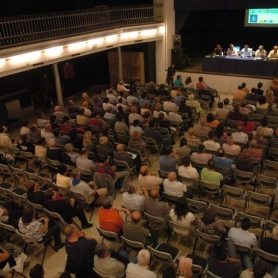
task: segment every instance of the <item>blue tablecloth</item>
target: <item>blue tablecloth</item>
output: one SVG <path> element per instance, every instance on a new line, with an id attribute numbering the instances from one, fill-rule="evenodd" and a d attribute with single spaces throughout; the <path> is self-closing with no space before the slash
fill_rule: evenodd
<path id="1" fill-rule="evenodd" d="M 278 77 L 278 60 L 265 60 L 253 58 L 242 58 L 237 56 L 235 57 L 229 56 L 231 57 L 225 56 L 217 56 L 215 57 L 207 56 L 204 58 L 202 70 L 206 72 L 227 73 L 247 75 L 273 77 Z"/>

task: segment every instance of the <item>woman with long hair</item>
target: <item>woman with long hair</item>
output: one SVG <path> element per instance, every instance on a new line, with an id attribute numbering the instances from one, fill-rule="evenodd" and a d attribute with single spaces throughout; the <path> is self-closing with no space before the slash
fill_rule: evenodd
<path id="1" fill-rule="evenodd" d="M 194 88 L 194 82 L 193 84 L 192 80 L 190 76 L 188 76 L 185 81 L 185 88 Z"/>
<path id="2" fill-rule="evenodd" d="M 222 123 L 219 123 L 216 128 L 215 131 L 215 136 L 216 138 L 227 139 L 228 136 L 226 132 L 224 132 L 224 127 Z"/>
<path id="3" fill-rule="evenodd" d="M 172 221 L 179 224 L 184 225 L 193 225 L 196 219 L 194 215 L 190 212 L 187 202 L 186 198 L 184 197 L 180 197 L 177 202 L 174 209 L 171 209 L 169 213 L 169 216 L 171 220 Z"/>
<path id="4" fill-rule="evenodd" d="M 208 113 L 206 119 L 206 125 L 209 127 L 217 127 L 219 125 L 219 121 L 216 119 L 215 118 L 213 114 L 214 113 Z"/>
<path id="5" fill-rule="evenodd" d="M 254 123 L 249 121 L 249 117 L 246 113 L 243 118 L 243 121 L 241 121 L 240 120 L 239 125 L 242 126 L 242 131 L 245 132 L 253 132 L 254 128 L 255 130 L 255 125 Z"/>

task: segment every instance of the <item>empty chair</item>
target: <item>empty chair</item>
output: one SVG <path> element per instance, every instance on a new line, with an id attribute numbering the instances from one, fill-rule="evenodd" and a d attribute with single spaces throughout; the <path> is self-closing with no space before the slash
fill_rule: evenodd
<path id="1" fill-rule="evenodd" d="M 270 156 L 276 161 L 278 161 L 278 149 L 273 147 L 269 148 L 269 156 Z"/>
<path id="2" fill-rule="evenodd" d="M 108 195 L 113 196 L 115 189 L 115 182 L 111 176 L 112 175 L 107 174 L 103 174 L 95 172 L 94 174 L 93 181 L 97 184 L 101 186 L 103 189 L 103 187 L 107 189 L 108 193 Z"/>
<path id="3" fill-rule="evenodd" d="M 90 208 L 91 212 L 90 217 L 90 221 L 91 221 L 94 208 L 91 203 L 90 205 L 89 202 L 88 204 L 86 197 L 85 198 L 84 194 L 71 191 L 72 196 L 80 205 L 84 205 Z"/>
<path id="4" fill-rule="evenodd" d="M 200 181 L 200 188 L 199 195 L 204 192 L 209 194 L 210 195 L 218 195 L 222 194 L 222 188 L 220 188 L 220 186 L 216 184 L 213 184 L 202 181 Z"/>
<path id="5" fill-rule="evenodd" d="M 16 235 L 16 228 L 14 226 L 4 223 L 1 219 L 0 221 L 0 227 L 1 227 L 6 231 L 8 235 L 7 239 L 8 243 L 11 237 Z"/>
<path id="6" fill-rule="evenodd" d="M 278 166 L 278 162 L 264 159 L 263 162 L 262 170 L 262 174 L 266 175 L 265 174 L 265 171 L 268 171 L 277 173 Z"/>
<path id="7" fill-rule="evenodd" d="M 246 194 L 244 190 L 240 188 L 230 186 L 226 185 L 224 185 L 223 188 L 223 200 L 228 201 L 228 197 L 229 198 L 237 200 L 245 200 L 246 196 Z"/>
<path id="8" fill-rule="evenodd" d="M 230 220 L 235 221 L 235 218 L 237 214 L 237 212 L 233 209 L 220 206 L 218 206 L 211 204 L 210 207 L 215 209 L 216 213 L 216 217 L 219 219 L 223 220 L 230 221 Z"/>
<path id="9" fill-rule="evenodd" d="M 158 168 L 158 173 L 160 178 L 164 179 L 168 178 L 168 175 L 170 172 L 163 171 L 159 169 Z"/>
<path id="10" fill-rule="evenodd" d="M 188 199 L 187 197 L 187 201 L 189 209 L 194 215 L 194 213 L 197 214 L 202 213 L 209 207 L 209 203 L 204 201 L 198 200 Z"/>
<path id="11" fill-rule="evenodd" d="M 52 160 L 47 158 L 48 166 L 49 168 L 52 172 L 52 178 L 54 177 L 54 173 L 57 173 L 59 168 L 61 164 L 60 161 L 56 160 Z"/>
<path id="12" fill-rule="evenodd" d="M 238 185 L 239 184 L 249 184 L 253 182 L 254 177 L 253 173 L 249 172 L 246 172 L 235 169 L 234 172 L 235 179 L 235 183 Z"/>
<path id="13" fill-rule="evenodd" d="M 131 181 L 133 178 L 133 176 L 136 170 L 136 165 L 131 168 L 129 166 L 127 162 L 126 161 L 122 161 L 114 159 L 113 160 L 114 164 L 117 166 L 117 170 L 122 171 L 122 170 L 126 171 L 125 170 L 129 172 L 131 177 Z"/>
<path id="14" fill-rule="evenodd" d="M 42 156 L 34 155 L 34 159 L 36 162 L 37 163 L 40 165 L 39 168 L 39 173 L 43 167 L 47 167 L 48 165 L 47 159 L 46 158 Z"/>
<path id="15" fill-rule="evenodd" d="M 2 164 L 0 164 L 0 171 L 3 175 L 3 179 L 2 182 L 5 182 L 6 177 L 10 177 L 13 176 L 13 172 L 11 170 L 9 166 Z"/>
<path id="16" fill-rule="evenodd" d="M 275 189 L 277 184 L 277 179 L 272 177 L 269 177 L 264 175 L 258 174 L 256 177 L 256 190 L 258 191 L 259 187 L 260 188 Z"/>
<path id="17" fill-rule="evenodd" d="M 271 197 L 269 195 L 257 193 L 257 192 L 248 191 L 247 194 L 246 202 L 244 210 L 245 213 L 248 208 L 249 208 L 249 203 L 251 203 L 257 206 L 266 207 L 269 209 L 269 213 L 268 217 L 269 219 L 272 210 L 270 206 L 271 201 Z"/>
<path id="18" fill-rule="evenodd" d="M 176 204 L 178 200 L 180 197 L 175 195 L 171 195 L 164 192 L 163 193 L 163 197 L 164 201 L 165 201 L 171 204 Z"/>
<path id="19" fill-rule="evenodd" d="M 102 238 L 102 243 L 104 240 L 104 239 L 111 242 L 120 242 L 120 239 L 118 235 L 117 234 L 117 233 L 105 230 L 99 227 L 96 227 L 97 230 L 99 234 Z"/>
<path id="20" fill-rule="evenodd" d="M 143 243 L 142 242 L 134 241 L 130 240 L 123 236 L 121 236 L 121 241 L 124 243 L 125 247 L 130 249 L 136 252 L 137 253 L 141 250 L 145 248 Z"/>
<path id="21" fill-rule="evenodd" d="M 18 187 L 20 178 L 22 178 L 26 183 L 29 179 L 29 178 L 27 174 L 22 170 L 21 169 L 16 167 L 10 166 L 11 171 L 12 171 L 15 178 L 15 187 Z"/>
<path id="22" fill-rule="evenodd" d="M 266 252 L 260 249 L 258 249 L 256 253 L 257 259 L 261 258 L 262 259 L 270 263 L 271 261 L 271 264 L 276 264 L 277 266 L 278 262 L 278 255 L 274 255 Z"/>
<path id="23" fill-rule="evenodd" d="M 163 243 L 159 243 L 155 249 L 149 246 L 147 246 L 147 247 L 151 254 L 152 258 L 162 263 L 168 264 L 172 264 L 176 263 L 176 261 L 180 253 L 180 250 L 177 248 L 168 244 Z"/>
<path id="24" fill-rule="evenodd" d="M 212 246 L 214 247 L 220 243 L 220 237 L 216 235 L 211 235 L 204 233 L 200 232 L 198 229 L 194 232 L 196 232 L 196 239 L 194 245 L 192 254 L 193 253 L 194 255 L 197 245 L 197 244 L 201 242 L 207 245 Z"/>

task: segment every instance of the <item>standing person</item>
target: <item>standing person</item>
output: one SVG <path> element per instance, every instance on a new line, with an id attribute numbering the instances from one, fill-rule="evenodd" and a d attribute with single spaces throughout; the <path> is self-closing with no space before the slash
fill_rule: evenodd
<path id="1" fill-rule="evenodd" d="M 42 84 L 42 91 L 43 93 L 46 97 L 46 107 L 48 110 L 51 106 L 52 90 L 52 86 L 50 82 L 47 74 L 45 74 L 43 75 Z"/>
<path id="2" fill-rule="evenodd" d="M 166 82 L 168 85 L 172 85 L 173 84 L 173 80 L 176 72 L 175 64 L 173 64 L 169 67 L 168 67 L 167 71 Z"/>

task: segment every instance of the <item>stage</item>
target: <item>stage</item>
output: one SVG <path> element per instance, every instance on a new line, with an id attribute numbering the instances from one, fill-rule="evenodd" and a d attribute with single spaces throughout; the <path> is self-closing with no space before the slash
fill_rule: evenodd
<path id="1" fill-rule="evenodd" d="M 203 76 L 204 80 L 209 86 L 217 89 L 221 93 L 227 94 L 231 94 L 235 90 L 236 90 L 238 85 L 242 84 L 244 81 L 247 85 L 247 88 L 251 89 L 253 87 L 257 87 L 258 82 L 263 82 L 263 90 L 265 91 L 269 89 L 273 79 L 273 77 L 259 76 L 250 75 L 246 74 L 238 74 L 218 72 L 203 72 L 203 63 L 204 57 L 202 58 L 196 58 L 192 59 L 192 67 L 188 67 L 183 70 L 177 70 L 176 76 L 181 75 L 183 83 L 187 77 L 190 76 L 194 84 L 198 81 L 198 77 Z"/>

